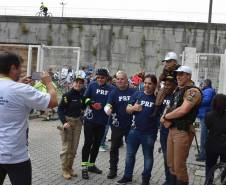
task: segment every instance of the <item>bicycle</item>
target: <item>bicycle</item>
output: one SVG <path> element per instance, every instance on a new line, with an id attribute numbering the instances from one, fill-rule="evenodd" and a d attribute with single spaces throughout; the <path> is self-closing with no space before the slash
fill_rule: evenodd
<path id="1" fill-rule="evenodd" d="M 63 94 L 69 91 L 72 87 L 72 82 L 68 82 L 66 78 L 62 78 L 64 79 L 60 79 L 56 81 L 56 85 L 58 90 L 59 90 L 60 94 Z"/>
<path id="2" fill-rule="evenodd" d="M 52 13 L 48 12 L 47 13 L 46 15 L 43 11 L 40 11 L 36 13 L 35 16 L 46 17 L 52 17 Z"/>
<path id="3" fill-rule="evenodd" d="M 209 172 L 204 185 L 226 185 L 226 163 L 220 163 L 222 162 L 218 163 L 214 166 L 213 166 Z"/>

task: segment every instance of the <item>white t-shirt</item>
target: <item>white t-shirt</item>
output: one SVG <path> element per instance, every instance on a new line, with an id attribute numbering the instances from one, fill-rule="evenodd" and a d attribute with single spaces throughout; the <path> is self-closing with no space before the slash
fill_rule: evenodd
<path id="1" fill-rule="evenodd" d="M 39 109 L 43 109 L 47 108 L 50 101 L 50 94 L 41 92 L 37 90 L 29 85 L 24 84 L 15 82 L 9 79 L 0 78 L 0 164 L 13 164 L 23 162 L 29 159 L 28 148 L 28 117 L 30 112 L 32 108 Z"/>
<path id="2" fill-rule="evenodd" d="M 76 72 L 76 76 L 80 76 L 85 79 L 86 75 L 87 74 L 83 71 L 85 70 L 78 70 L 80 71 Z"/>
<path id="3" fill-rule="evenodd" d="M 63 79 L 67 77 L 68 73 L 68 69 L 66 68 L 62 68 L 61 73 L 61 79 Z"/>

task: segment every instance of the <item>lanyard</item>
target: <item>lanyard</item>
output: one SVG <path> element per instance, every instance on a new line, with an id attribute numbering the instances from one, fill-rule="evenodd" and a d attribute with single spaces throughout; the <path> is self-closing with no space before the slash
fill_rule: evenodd
<path id="1" fill-rule="evenodd" d="M 0 80 L 13 80 L 11 78 L 7 77 L 0 77 Z"/>

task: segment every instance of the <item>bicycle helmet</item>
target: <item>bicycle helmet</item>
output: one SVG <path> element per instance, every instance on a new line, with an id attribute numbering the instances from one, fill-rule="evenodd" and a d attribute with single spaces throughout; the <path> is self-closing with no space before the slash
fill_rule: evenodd
<path id="1" fill-rule="evenodd" d="M 100 68 L 96 70 L 96 75 L 99 75 L 108 77 L 109 75 L 109 73 L 107 69 L 105 68 Z"/>

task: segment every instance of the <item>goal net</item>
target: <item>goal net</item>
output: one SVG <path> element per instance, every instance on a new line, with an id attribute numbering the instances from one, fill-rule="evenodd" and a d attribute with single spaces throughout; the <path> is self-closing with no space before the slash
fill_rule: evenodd
<path id="1" fill-rule="evenodd" d="M 54 46 L 42 46 L 41 53 L 40 67 L 40 71 L 48 71 L 52 77 L 52 78 L 61 89 L 64 89 L 64 91 L 68 90 L 76 73 L 79 69 L 80 59 L 80 48 L 78 47 L 74 47 Z"/>

